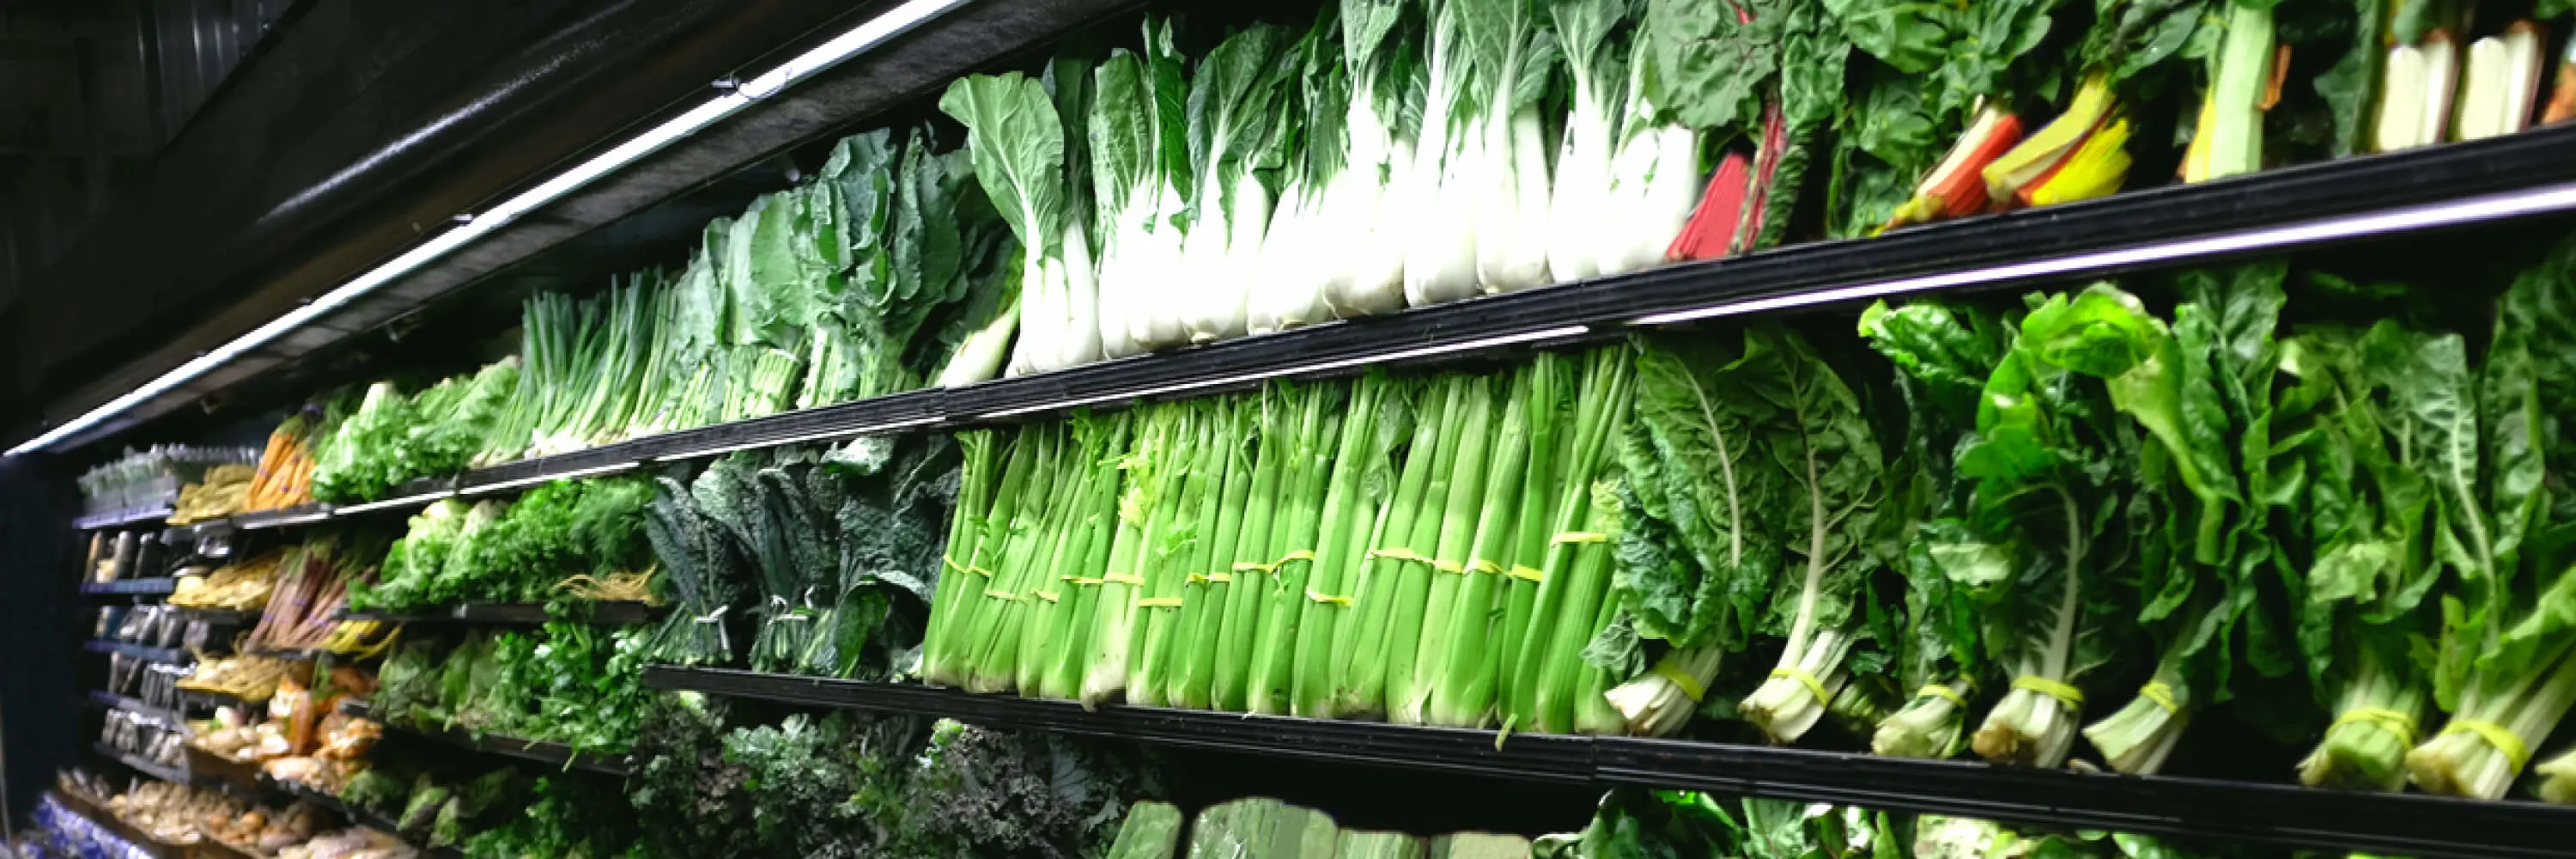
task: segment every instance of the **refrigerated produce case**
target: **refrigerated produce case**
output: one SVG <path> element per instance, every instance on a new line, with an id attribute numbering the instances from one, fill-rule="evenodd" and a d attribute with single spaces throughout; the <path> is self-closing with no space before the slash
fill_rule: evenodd
<path id="1" fill-rule="evenodd" d="M 21 700 L 89 701 L 110 714 L 93 759 L 170 782 L 203 781 L 171 742 L 119 742 L 135 722 L 202 737 L 214 703 L 300 730 L 287 692 L 234 699 L 146 695 L 123 664 L 284 659 L 295 686 L 365 682 L 333 719 L 377 725 L 385 759 L 319 757 L 354 772 L 464 755 L 563 818 L 481 816 L 465 838 L 301 781 L 230 780 L 247 802 L 309 800 L 433 850 L 528 852 L 562 822 L 640 811 L 587 847 L 685 856 L 736 831 L 772 850 L 865 830 L 881 845 L 999 855 L 1474 855 L 1625 856 L 1642 849 L 1824 855 L 2559 855 L 2575 825 L 2563 729 L 2547 704 L 2497 708 L 2493 682 L 2548 701 L 2576 665 L 2553 615 L 2569 513 L 2555 451 L 2576 307 L 2576 129 L 2548 124 L 2562 35 L 2468 16 L 2349 27 L 2303 3 L 2157 20 L 2174 42 L 2130 46 L 2160 83 L 2111 111 L 2094 75 L 2002 74 L 1923 132 L 1960 138 L 1892 189 L 1859 186 L 1862 95 L 1905 62 L 1832 3 L 1341 3 L 1332 8 L 917 0 L 819 17 L 758 61 L 498 182 L 411 242 L 260 262 L 312 274 L 295 310 L 266 293 L 189 332 L 214 358 L 143 349 L 105 385 L 51 402 L 0 479 L 42 468 L 5 528 L 26 649 L 110 664 L 105 682 L 10 672 L 11 774 L 67 767 L 67 718 L 28 717 Z M 1512 39 L 1550 64 L 1571 27 L 1651 45 L 1648 27 L 1698 27 L 1753 66 L 1734 105 L 1633 106 L 1643 119 L 1694 126 L 1688 201 L 1669 225 L 1633 224 L 1654 262 L 1523 283 L 1480 263 L 1457 300 L 1428 298 L 1156 339 L 1090 324 L 1144 307 L 1067 299 L 1074 278 L 1136 278 L 1121 170 L 1252 183 L 1323 236 L 1337 204 L 1301 185 L 1340 132 L 1364 22 L 1447 61 Z M 1437 682 L 1309 708 L 1296 622 L 1410 589 L 1415 621 L 1470 642 L 1469 617 L 1494 627 L 1484 684 L 1565 662 L 1591 700 L 1630 679 L 1665 692 L 1661 715 L 1537 716 L 1489 687 L 1461 711 Z M 822 311 L 708 350 L 693 327 L 764 277 L 855 292 L 925 284 L 921 231 L 944 231 L 957 292 L 919 310 L 941 353 L 893 336 L 890 386 L 824 379 L 883 331 Z M 1098 816 L 1024 821 L 1041 844 L 945 830 L 874 803 L 967 801 L 958 785 L 882 770 L 980 767 L 963 751 L 1017 746 L 1099 770 Z M 2413 68 L 2458 33 L 2473 100 L 2528 62 L 2521 121 L 2432 111 L 2466 138 L 2387 145 L 2397 96 L 2320 108 L 2281 78 L 2337 75 L 2312 54 Z M 267 436 L 239 504 L 156 483 L 50 506 L 115 446 L 231 443 Z M 2006 717 L 1961 722 L 1937 750 L 1873 754 L 1874 712 L 1926 701 L 2099 720 L 2130 696 L 2154 731 L 2134 746 L 2103 725 L 2014 748 Z M 1977 613 L 2010 613 L 2013 583 L 2049 579 L 2121 642 L 2094 663 L 2036 668 Z M 855 797 L 815 832 L 789 833 L 766 816 L 819 812 L 755 783 L 675 818 L 654 785 L 738 778 L 801 754 L 821 736 L 820 768 Z M 1574 162 L 1586 74 L 1556 69 L 1499 91 L 1547 120 L 1481 119 L 1540 172 Z M 173 605 L 241 635 L 82 635 L 32 619 L 151 604 L 248 582 L 276 594 L 235 607 Z M 1996 496 L 2034 486 L 2091 505 L 2089 537 L 2120 552 L 2031 561 L 2036 530 Z M 1650 470 L 1677 463 L 1839 499 L 1839 515 L 1770 498 L 1712 526 L 1697 506 L 1743 502 Z M 1512 589 L 1575 578 L 1565 646 L 1511 648 Z M 2305 751 L 2356 724 L 2398 738 L 2388 772 L 2300 779 Z M 1750 578 L 1767 564 L 1858 567 L 1824 631 L 1859 656 L 1802 661 L 1821 578 Z M 2405 585 L 2332 583 L 2323 548 L 2355 498 L 2408 512 L 2334 559 Z M 2425 687 L 2357 705 L 2321 692 L 2376 649 Z M 1199 623 L 1224 625 L 1214 690 L 1154 673 Z M 490 665 L 566 652 L 592 660 L 581 682 L 518 687 Z M 1262 173 L 1187 166 L 1239 126 L 1264 142 Z M 1849 98 L 1820 109 L 1801 74 L 1838 37 Z M 1720 562 L 1708 536 L 1775 527 L 1817 537 Z M 1270 282 L 1295 253 L 1165 278 Z M 1940 124 L 2004 105 L 2025 146 Z M 1232 193 L 1140 216 L 1176 228 L 1238 203 Z M 1744 592 L 1669 590 L 1657 576 L 1739 576 Z M 999 331 L 988 373 L 951 376 L 980 332 Z M 1409 428 L 1443 398 L 1467 437 Z M 1960 209 L 1958 159 L 1998 166 Z M 1709 69 L 1666 34 L 1682 59 L 1636 51 L 1658 73 Z M 1250 120 L 1181 81 L 1245 89 Z M 1485 201 L 1412 213 L 1487 226 Z M 2096 63 L 2094 36 L 2030 38 Z M 1308 256 L 1359 251 L 1278 228 Z M 1899 215 L 1838 222 L 1867 193 Z M 1073 302 L 1075 324 L 1046 327 L 1037 302 Z M 1020 164 L 1028 136 L 1052 139 L 1056 162 Z"/>

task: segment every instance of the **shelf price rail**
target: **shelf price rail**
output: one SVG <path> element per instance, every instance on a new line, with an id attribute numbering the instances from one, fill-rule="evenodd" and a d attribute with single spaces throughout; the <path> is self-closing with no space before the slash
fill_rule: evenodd
<path id="1" fill-rule="evenodd" d="M 2520 859 L 2568 855 L 2576 827 L 2576 809 L 2527 800 L 2480 801 L 2412 794 L 2362 794 L 2280 785 L 2159 776 L 2147 777 L 1994 766 L 1979 762 L 1919 760 L 1840 752 L 1653 739 L 1499 734 L 1493 731 L 1117 706 L 1087 711 L 1075 702 L 974 694 L 947 688 L 757 673 L 740 670 L 654 666 L 644 675 L 647 686 L 801 705 L 950 718 L 992 726 L 1273 756 L 1551 782 L 1686 790 L 1996 819 L 2018 823 L 2385 854 Z"/>

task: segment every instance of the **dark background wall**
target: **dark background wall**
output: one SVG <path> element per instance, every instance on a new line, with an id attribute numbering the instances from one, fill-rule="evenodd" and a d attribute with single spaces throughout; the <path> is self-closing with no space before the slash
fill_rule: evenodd
<path id="1" fill-rule="evenodd" d="M 82 744 L 79 722 L 84 710 L 78 703 L 77 661 L 85 655 L 75 647 L 81 631 L 94 617 L 77 592 L 77 559 L 72 550 L 70 479 L 42 467 L 41 461 L 0 460 L 0 722 L 6 723 L 0 741 L 7 765 L 5 774 L 11 820 L 24 824 L 37 796 L 51 784 L 55 770 L 75 763 Z"/>

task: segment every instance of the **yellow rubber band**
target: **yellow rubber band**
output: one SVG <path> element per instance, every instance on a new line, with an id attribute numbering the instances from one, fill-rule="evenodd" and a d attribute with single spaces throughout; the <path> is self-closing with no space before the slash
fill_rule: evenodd
<path id="1" fill-rule="evenodd" d="M 2084 704 L 2084 697 L 2080 690 L 2068 684 L 2050 679 L 2033 675 L 2027 675 L 2016 678 L 2012 683 L 2013 688 L 2038 692 L 2055 699 L 2070 709 L 2079 708 Z"/>
<path id="2" fill-rule="evenodd" d="M 1306 595 L 1311 601 L 1347 607 L 1353 605 L 1353 597 L 1347 596 L 1327 595 L 1311 589 L 1306 591 Z"/>
<path id="3" fill-rule="evenodd" d="M 1206 575 L 1197 573 L 1191 573 L 1186 577 L 1185 584 L 1200 584 L 1208 582 L 1210 578 Z"/>
<path id="4" fill-rule="evenodd" d="M 1928 684 L 1917 691 L 1916 697 L 1923 697 L 1928 696 L 1946 699 L 1963 709 L 1969 706 L 1965 697 L 1945 684 Z"/>
<path id="5" fill-rule="evenodd" d="M 1060 601 L 1060 594 L 1053 592 L 1039 591 L 1033 593 L 1036 597 L 1049 603 L 1056 603 Z"/>
<path id="6" fill-rule="evenodd" d="M 1493 574 L 1500 574 L 1504 571 L 1499 564 L 1489 560 L 1478 560 L 1469 565 L 1469 570 L 1476 573 Z"/>
<path id="7" fill-rule="evenodd" d="M 2401 747 L 2414 747 L 2418 729 L 2417 722 L 2407 714 L 2387 708 L 2363 707 L 2348 711 L 2340 715 L 2329 728 L 2329 732 L 2347 723 L 2366 723 L 2377 727 L 2391 734 Z"/>
<path id="8" fill-rule="evenodd" d="M 970 567 L 966 570 L 972 574 L 988 579 L 992 578 L 995 574 L 991 570 L 979 567 Z"/>
<path id="9" fill-rule="evenodd" d="M 1135 574 L 1121 573 L 1113 573 L 1103 577 L 1103 581 L 1107 583 L 1115 583 L 1139 586 L 1144 584 L 1143 580 Z"/>
<path id="10" fill-rule="evenodd" d="M 1457 574 L 1464 574 L 1465 568 L 1456 561 L 1439 560 L 1432 563 L 1434 570 L 1439 572 Z"/>
<path id="11" fill-rule="evenodd" d="M 1818 678 L 1803 669 L 1782 667 L 1773 669 L 1768 676 L 1775 678 L 1788 678 L 1798 681 L 1809 690 L 1820 704 L 1830 702 L 1832 696 L 1825 688 Z"/>
<path id="12" fill-rule="evenodd" d="M 1393 560 L 1429 563 L 1430 559 L 1424 557 L 1408 548 L 1400 547 L 1373 550 L 1367 553 L 1367 557 L 1373 559 L 1383 558 Z"/>
<path id="13" fill-rule="evenodd" d="M 1276 564 L 1267 564 L 1252 562 L 1236 562 L 1231 569 L 1236 572 L 1258 572 L 1267 573 L 1276 570 Z"/>
<path id="14" fill-rule="evenodd" d="M 1289 553 L 1273 564 L 1273 568 L 1297 561 L 1311 561 L 1315 559 L 1315 553 L 1311 550 L 1301 549 Z"/>
<path id="15" fill-rule="evenodd" d="M 1569 531 L 1556 534 L 1551 540 L 1551 544 L 1585 544 L 1604 543 L 1608 541 L 1608 535 L 1602 533 L 1590 532 Z"/>
<path id="16" fill-rule="evenodd" d="M 2151 681 L 2140 688 L 2139 695 L 2152 701 L 2169 714 L 2180 714 L 2181 708 L 2174 696 L 2174 691 L 2171 686 L 2160 681 Z"/>
<path id="17" fill-rule="evenodd" d="M 1162 597 L 1160 598 L 1149 598 L 1137 600 L 1135 606 L 1141 608 L 1179 608 L 1182 604 L 1182 600 L 1177 597 Z"/>
<path id="18" fill-rule="evenodd" d="M 1024 596 L 1018 593 L 1002 591 L 988 591 L 985 595 L 991 598 L 1017 602 L 1026 600 Z"/>
<path id="19" fill-rule="evenodd" d="M 1204 575 L 1205 581 L 1213 583 L 1229 583 L 1233 581 L 1233 577 L 1231 573 L 1226 571 L 1219 571 Z"/>
<path id="20" fill-rule="evenodd" d="M 1079 586 L 1095 586 L 1103 584 L 1104 580 L 1100 578 L 1066 576 L 1061 578 L 1063 582 Z"/>
<path id="21" fill-rule="evenodd" d="M 1526 566 L 1514 566 L 1505 573 L 1510 577 L 1533 582 L 1543 582 L 1545 577 L 1542 570 Z"/>
<path id="22" fill-rule="evenodd" d="M 943 566 L 963 572 L 971 569 L 966 566 L 957 562 L 951 557 L 943 556 L 942 560 Z"/>
<path id="23" fill-rule="evenodd" d="M 2446 735 L 2463 732 L 2475 734 L 2506 756 L 2512 773 L 2519 774 L 2529 759 L 2529 749 L 2519 736 L 2503 726 L 2492 722 L 2481 720 L 2453 718 L 2440 733 Z"/>
<path id="24" fill-rule="evenodd" d="M 1705 696 L 1705 689 L 1697 679 L 1666 661 L 1658 660 L 1651 669 L 1653 673 L 1672 683 L 1688 698 L 1696 704 Z"/>

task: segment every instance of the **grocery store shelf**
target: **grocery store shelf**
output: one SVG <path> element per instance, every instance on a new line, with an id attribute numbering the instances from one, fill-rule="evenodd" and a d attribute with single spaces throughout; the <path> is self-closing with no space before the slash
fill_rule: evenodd
<path id="1" fill-rule="evenodd" d="M 615 474 L 655 462 L 703 458 L 737 450 L 913 431 L 959 429 L 1064 413 L 1071 409 L 1245 388 L 1267 379 L 1345 376 L 1373 367 L 1431 362 L 1614 338 L 1634 330 L 1819 305 L 1846 305 L 1883 297 L 2064 282 L 2576 210 L 2575 126 L 2546 128 L 2492 139 L 2279 169 L 2229 180 L 2142 190 L 2101 199 L 1926 225 L 1865 240 L 1823 242 L 1286 331 L 954 389 L 924 390 L 661 435 L 407 484 L 386 500 L 340 509 L 315 506 L 235 517 L 238 528 L 276 527 L 423 506 L 441 498 L 507 492 L 555 479 Z"/>
<path id="2" fill-rule="evenodd" d="M 1112 705 L 1089 712 L 1076 702 L 973 694 L 948 688 L 765 674 L 734 670 L 655 666 L 647 669 L 645 681 L 649 688 L 693 691 L 814 706 L 937 716 L 990 725 L 1144 742 L 1166 747 L 1189 747 L 1537 781 L 1586 782 L 1593 780 L 1590 742 L 1576 737 L 1521 735 L 1499 738 L 1497 732 Z"/>
<path id="3" fill-rule="evenodd" d="M 147 506 L 110 511 L 78 517 L 73 524 L 76 529 L 87 530 L 122 526 L 164 520 L 174 512 L 173 507 L 166 502 Z"/>
<path id="4" fill-rule="evenodd" d="M 122 579 L 108 582 L 83 582 L 80 586 L 80 592 L 87 595 L 167 595 L 175 591 L 177 578 L 151 578 Z"/>
<path id="5" fill-rule="evenodd" d="M 150 761 L 139 755 L 119 751 L 104 743 L 96 743 L 92 748 L 98 754 L 136 771 L 173 784 L 186 785 L 193 784 L 192 776 L 184 768 L 168 766 Z"/>
<path id="6" fill-rule="evenodd" d="M 173 663 L 192 661 L 193 655 L 181 648 L 155 647 L 125 642 L 93 639 L 84 642 L 83 649 L 98 653 L 116 653 L 156 662 Z"/>
<path id="7" fill-rule="evenodd" d="M 506 626 L 539 626 L 552 619 L 543 603 L 467 603 L 412 612 L 375 612 L 343 611 L 337 616 L 343 620 L 406 623 L 455 623 Z M 615 601 L 591 603 L 587 623 L 606 625 L 638 625 L 650 621 L 657 613 L 654 607 L 642 602 Z"/>
<path id="8" fill-rule="evenodd" d="M 154 706 L 140 699 L 116 694 L 104 690 L 94 689 L 86 692 L 86 700 L 111 709 L 121 709 L 151 718 L 176 724 L 185 721 L 184 714 L 175 709 Z"/>
<path id="9" fill-rule="evenodd" d="M 227 520 L 238 530 L 254 530 L 287 527 L 326 521 L 330 518 L 332 510 L 328 505 L 316 504 L 305 504 L 296 506 L 238 514 Z"/>
<path id="10" fill-rule="evenodd" d="M 307 786 L 299 782 L 276 779 L 263 775 L 262 783 L 270 792 L 334 811 L 351 824 L 376 830 L 409 842 L 399 831 L 399 821 L 380 812 L 360 806 L 349 805 L 336 796 Z M 462 853 L 451 847 L 421 848 L 423 856 L 438 857 L 461 857 Z"/>
<path id="11" fill-rule="evenodd" d="M 1850 753 L 1667 740 L 1511 735 L 1485 731 L 1114 706 L 1088 712 L 1072 702 L 975 695 L 946 688 L 763 674 L 734 670 L 658 666 L 646 670 L 647 686 L 815 706 L 934 716 L 990 725 L 1284 757 L 1613 786 L 1693 790 L 1904 811 L 1975 816 L 2026 824 L 2389 854 L 2517 859 L 2566 855 L 2567 834 L 2576 831 L 2576 809 L 2529 801 L 2478 801 L 2409 794 L 2358 794 L 2279 785 L 2168 777 L 2143 777 L 1990 766 L 1976 762 L 1915 760 Z"/>
<path id="12" fill-rule="evenodd" d="M 464 729 L 430 729 L 379 719 L 390 731 L 458 748 L 529 760 L 559 768 L 582 770 L 609 775 L 624 776 L 630 774 L 624 756 L 576 750 L 563 744 L 486 733 L 479 736 Z M 362 703 L 344 699 L 340 707 L 341 711 L 354 716 L 372 717 L 372 710 Z"/>

